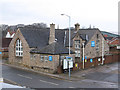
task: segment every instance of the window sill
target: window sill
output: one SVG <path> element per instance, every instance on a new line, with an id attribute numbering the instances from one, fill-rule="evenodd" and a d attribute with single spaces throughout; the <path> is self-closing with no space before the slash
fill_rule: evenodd
<path id="1" fill-rule="evenodd" d="M 23 58 L 23 56 L 16 56 L 16 58 Z"/>

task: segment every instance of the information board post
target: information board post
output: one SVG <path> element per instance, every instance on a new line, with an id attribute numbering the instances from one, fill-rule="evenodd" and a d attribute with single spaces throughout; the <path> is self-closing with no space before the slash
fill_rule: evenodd
<path id="1" fill-rule="evenodd" d="M 68 61 L 69 67 L 69 80 L 70 78 L 70 61 Z"/>
<path id="2" fill-rule="evenodd" d="M 70 68 L 73 68 L 73 62 L 72 57 L 66 57 L 66 59 L 65 59 L 67 64 L 68 64 L 67 70 L 68 68 L 69 71 L 69 80 L 71 75 L 70 74 L 71 74 L 70 72 Z"/>

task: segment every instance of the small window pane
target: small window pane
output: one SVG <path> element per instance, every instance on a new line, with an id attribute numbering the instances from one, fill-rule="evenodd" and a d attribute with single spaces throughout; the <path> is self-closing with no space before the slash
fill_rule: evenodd
<path id="1" fill-rule="evenodd" d="M 16 47 L 16 51 L 18 51 L 18 47 Z"/>
<path id="2" fill-rule="evenodd" d="M 23 56 L 23 53 L 21 51 L 21 56 Z"/>
<path id="3" fill-rule="evenodd" d="M 45 57 L 45 61 L 48 61 L 48 57 L 46 55 Z"/>
<path id="4" fill-rule="evenodd" d="M 44 56 L 41 56 L 41 61 L 45 60 L 44 59 Z"/>

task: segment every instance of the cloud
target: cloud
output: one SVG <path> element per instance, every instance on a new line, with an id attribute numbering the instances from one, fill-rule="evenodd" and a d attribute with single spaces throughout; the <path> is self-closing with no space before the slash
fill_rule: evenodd
<path id="1" fill-rule="evenodd" d="M 118 0 L 1 0 L 0 3 L 0 23 L 14 24 L 21 23 L 28 24 L 36 22 L 44 22 L 48 24 L 52 23 L 59 24 L 60 28 L 64 28 L 68 26 L 68 18 L 64 17 L 63 17 L 59 14 L 63 13 L 67 14 L 71 16 L 71 26 L 72 26 L 77 22 L 81 24 L 83 25 L 81 26 L 89 26 L 89 24 L 96 24 L 101 27 L 97 27 L 102 29 L 109 26 L 111 29 L 116 29 L 116 24 L 114 24 L 114 27 L 109 25 L 113 22 L 116 23 L 117 23 L 118 11 Z M 100 24 L 102 25 L 99 25 Z"/>

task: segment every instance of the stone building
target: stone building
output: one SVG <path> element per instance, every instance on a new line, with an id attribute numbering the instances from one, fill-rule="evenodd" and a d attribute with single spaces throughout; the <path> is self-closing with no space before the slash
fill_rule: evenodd
<path id="1" fill-rule="evenodd" d="M 12 64 L 24 66 L 34 69 L 40 70 L 53 73 L 57 71 L 57 67 L 62 64 L 61 58 L 62 59 L 63 59 L 68 56 L 69 51 L 68 48 L 64 47 L 63 42 L 64 44 L 64 30 L 55 30 L 55 24 L 50 24 L 50 29 L 42 29 L 35 27 L 27 27 L 19 28 L 16 33 L 9 46 L 9 62 Z M 74 57 L 74 54 L 71 50 L 71 57 L 75 58 Z"/>
<path id="2" fill-rule="evenodd" d="M 66 29 L 55 29 L 55 24 L 50 24 L 50 28 L 42 29 L 35 27 L 30 27 L 26 26 L 18 29 L 16 33 L 9 46 L 9 62 L 12 64 L 18 65 L 25 66 L 30 68 L 39 70 L 53 73 L 57 71 L 57 68 L 63 64 L 63 59 L 68 56 L 69 50 L 68 51 L 69 43 L 69 31 Z M 87 58 L 91 58 L 98 57 L 102 55 L 102 46 L 104 41 L 104 54 L 110 53 L 109 52 L 109 47 L 104 39 L 103 35 L 100 33 L 99 29 L 93 28 L 84 29 L 80 29 L 80 25 L 78 23 L 76 24 L 75 25 L 75 29 L 72 29 L 71 32 L 71 46 L 70 44 L 71 50 L 71 55 L 69 55 L 73 58 L 73 62 L 80 62 L 82 61 L 83 51 L 83 42 L 85 45 L 85 53 L 84 53 Z M 93 45 L 90 43 L 94 42 L 94 46 L 90 46 Z M 80 59 L 75 59 L 78 58 Z"/>
<path id="3" fill-rule="evenodd" d="M 84 44 L 84 48 L 85 46 L 84 51 L 84 59 L 86 56 L 87 60 L 89 58 L 93 58 L 97 57 L 102 56 L 102 52 L 105 54 L 103 55 L 109 54 L 109 46 L 105 40 L 103 36 L 98 28 L 94 28 L 80 29 L 80 25 L 78 24 L 79 23 L 75 24 L 75 30 L 72 30 L 72 38 L 71 36 L 72 47 L 71 47 L 74 52 L 75 50 L 75 57 L 78 59 L 74 59 L 77 61 L 75 62 L 81 62 L 83 57 L 83 42 Z M 92 45 L 93 42 L 93 47 Z"/>

